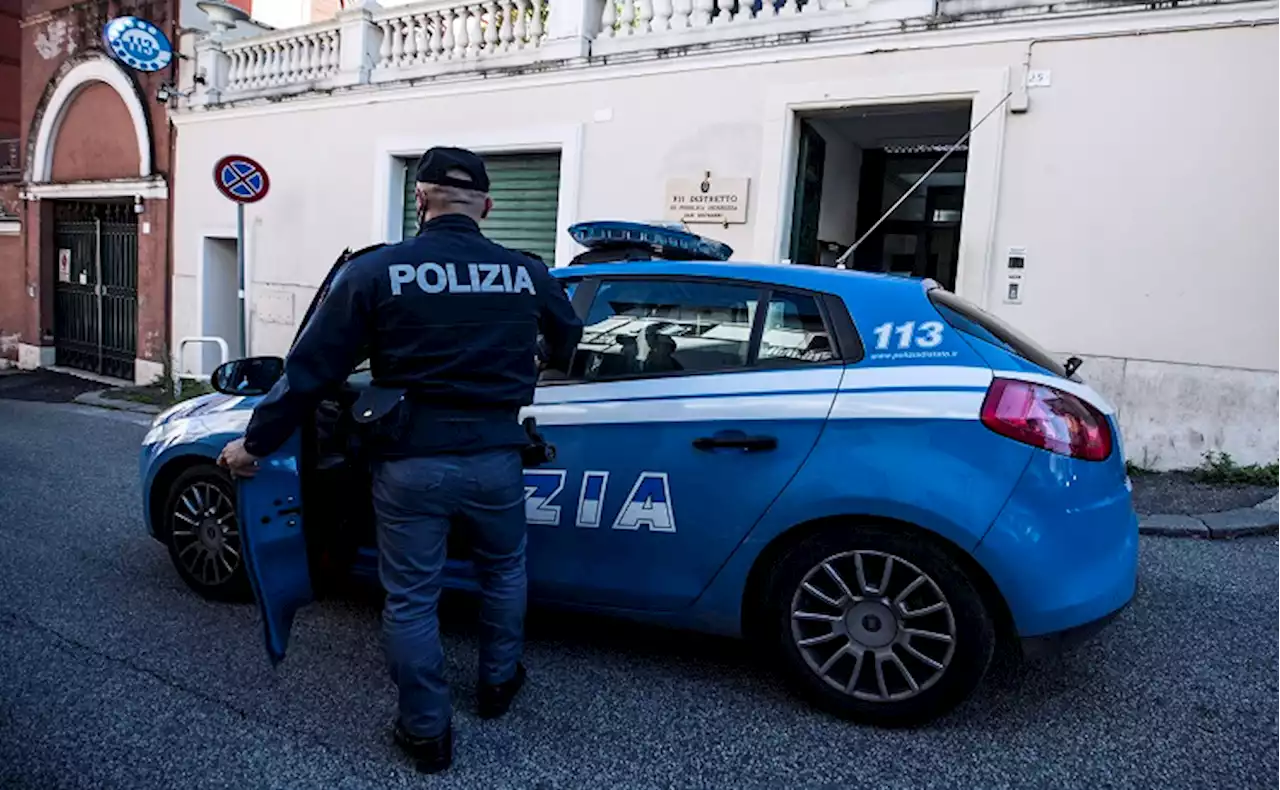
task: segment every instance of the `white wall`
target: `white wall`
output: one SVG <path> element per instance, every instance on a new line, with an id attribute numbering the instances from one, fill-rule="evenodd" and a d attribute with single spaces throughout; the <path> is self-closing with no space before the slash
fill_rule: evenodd
<path id="1" fill-rule="evenodd" d="M 1058 351 L 1082 354 L 1103 391 L 1119 403 L 1130 456 L 1162 467 L 1195 464 L 1205 449 L 1227 447 L 1242 461 L 1276 460 L 1277 342 L 1277 40 L 1275 26 L 1035 44 L 1032 68 L 1051 70 L 1051 87 L 1031 90 L 1029 113 L 995 113 L 973 139 L 959 290 Z M 900 86 L 903 102 L 966 97 L 915 95 L 918 86 L 975 79 L 969 93 L 987 103 L 993 75 L 1021 73 L 1028 42 L 820 57 L 748 65 L 728 59 L 692 61 L 680 72 L 614 67 L 410 88 L 181 117 L 175 198 L 175 248 L 188 250 L 206 228 L 234 223 L 233 206 L 215 192 L 208 173 L 231 139 L 271 171 L 272 194 L 247 209 L 253 351 L 282 353 L 322 274 L 342 249 L 382 240 L 394 194 L 388 149 L 541 137 L 547 128 L 581 134 L 580 173 L 559 223 L 600 218 L 650 219 L 662 215 L 665 178 L 703 174 L 752 179 L 747 224 L 700 229 L 734 246 L 737 259 L 771 259 L 779 206 L 790 206 L 789 154 L 763 141 L 785 140 L 775 103 L 831 84 L 855 99 L 869 85 Z M 1024 303 L 1004 305 L 1002 258 L 1009 245 L 1028 248 Z M 196 299 L 193 264 L 176 255 L 175 336 L 195 333 L 183 301 Z M 972 204 L 992 205 L 987 221 L 970 221 Z M 974 120 L 990 108 L 975 99 Z"/>
<path id="2" fill-rule="evenodd" d="M 856 224 L 862 149 L 841 134 L 833 124 L 820 120 L 813 120 L 813 126 L 826 142 L 818 236 L 820 241 L 851 245 L 856 239 Z M 822 253 L 823 262 L 833 263 L 838 254 Z"/>
<path id="3" fill-rule="evenodd" d="M 238 286 L 237 246 L 235 238 L 204 237 L 203 244 L 200 315 L 202 336 L 223 338 L 228 344 L 230 354 L 235 357 L 240 341 Z M 201 344 L 202 366 L 199 372 L 203 375 L 210 375 L 219 363 L 220 350 L 212 344 Z"/>
<path id="4" fill-rule="evenodd" d="M 1032 68 L 1051 70 L 1052 87 L 1031 91 L 1030 112 L 1008 118 L 996 250 L 1025 245 L 1028 255 L 1023 304 L 998 311 L 1050 347 L 1134 359 L 1276 371 L 1280 347 L 1277 342 L 1277 248 L 1278 94 L 1277 60 L 1280 56 L 1275 26 L 1035 45 Z"/>

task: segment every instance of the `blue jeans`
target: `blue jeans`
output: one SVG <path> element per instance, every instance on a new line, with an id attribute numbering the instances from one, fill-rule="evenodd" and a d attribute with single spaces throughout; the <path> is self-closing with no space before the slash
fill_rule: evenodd
<path id="1" fill-rule="evenodd" d="M 513 678 L 522 653 L 527 584 L 525 563 L 526 531 L 522 461 L 516 449 L 504 449 L 468 455 L 442 455 L 381 461 L 373 469 L 373 499 L 377 515 L 381 581 L 386 593 L 383 628 L 391 677 L 398 688 L 401 726 L 412 736 L 433 737 L 442 733 L 451 721 L 451 706 L 438 627 L 437 606 L 441 590 L 447 538 L 451 527 L 466 529 L 472 543 L 475 566 L 482 593 L 479 664 L 479 682 L 494 685 Z"/>

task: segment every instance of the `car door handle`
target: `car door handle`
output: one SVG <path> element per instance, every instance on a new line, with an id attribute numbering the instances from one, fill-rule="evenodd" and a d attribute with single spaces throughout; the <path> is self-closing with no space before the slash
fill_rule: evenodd
<path id="1" fill-rule="evenodd" d="M 699 437 L 693 441 L 693 446 L 700 450 L 709 450 L 725 448 L 739 449 L 750 452 L 772 450 L 777 448 L 777 438 L 770 436 L 751 436 L 743 434 L 718 434 L 710 437 Z"/>

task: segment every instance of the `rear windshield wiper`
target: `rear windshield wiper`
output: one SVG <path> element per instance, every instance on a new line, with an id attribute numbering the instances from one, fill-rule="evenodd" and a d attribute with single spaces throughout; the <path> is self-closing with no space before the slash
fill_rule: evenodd
<path id="1" fill-rule="evenodd" d="M 1064 367 L 1065 374 L 1067 378 L 1072 377 L 1077 370 L 1082 366 L 1084 361 L 1080 358 L 1075 356 L 1071 356 L 1067 360 Z"/>

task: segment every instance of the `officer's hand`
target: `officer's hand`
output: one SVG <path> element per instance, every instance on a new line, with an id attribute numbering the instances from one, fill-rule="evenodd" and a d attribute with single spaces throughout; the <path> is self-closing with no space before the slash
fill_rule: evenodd
<path id="1" fill-rule="evenodd" d="M 258 458 L 244 449 L 244 438 L 239 438 L 228 443 L 221 452 L 217 462 L 219 466 L 227 469 L 233 477 L 251 478 L 258 472 Z"/>

